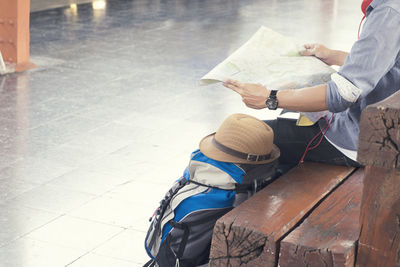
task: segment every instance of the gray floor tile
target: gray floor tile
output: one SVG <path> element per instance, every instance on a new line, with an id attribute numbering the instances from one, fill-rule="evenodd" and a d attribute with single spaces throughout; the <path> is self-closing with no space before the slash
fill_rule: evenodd
<path id="1" fill-rule="evenodd" d="M 35 157 L 39 157 L 44 160 L 52 161 L 62 163 L 64 166 L 73 168 L 74 169 L 86 163 L 92 162 L 97 158 L 101 157 L 106 154 L 99 151 L 93 150 L 84 146 L 72 146 L 68 144 L 62 144 L 64 145 L 59 145 L 36 154 Z"/>
<path id="2" fill-rule="evenodd" d="M 117 119 L 117 123 L 125 124 L 133 126 L 137 126 L 138 125 L 146 129 L 159 130 L 165 129 L 165 128 L 183 121 L 179 118 L 168 116 L 153 115 L 141 112 L 131 112 L 130 111 L 129 116 L 122 118 Z"/>
<path id="3" fill-rule="evenodd" d="M 76 116 L 96 120 L 107 122 L 120 120 L 131 115 L 131 112 L 124 109 L 115 108 L 111 107 L 105 107 L 97 106 L 93 105 L 95 106 L 91 106 L 86 109 L 76 113 Z"/>
<path id="4" fill-rule="evenodd" d="M 130 261 L 132 261 L 136 263 L 143 264 L 148 261 L 148 257 L 144 249 L 144 239 L 146 233 L 138 231 L 130 230 L 125 230 L 113 238 L 108 242 L 93 251 L 94 254 L 104 255 L 115 258 Z"/>
<path id="5" fill-rule="evenodd" d="M 14 155 L 10 154 L 12 153 L 16 150 L 12 149 L 15 146 L 11 145 L 11 151 L 9 150 L 10 148 L 10 143 L 6 144 L 0 142 L 0 147 L 1 151 L 3 151 L 8 155 L 1 155 L 0 162 L 0 171 L 1 173 L 1 169 L 8 167 L 8 166 L 17 162 L 22 159 L 21 158 L 21 157 Z M 7 147 L 2 147 L 4 145 Z M 0 174 L 0 178 L 1 180 L 1 176 Z"/>
<path id="6" fill-rule="evenodd" d="M 170 178 L 167 184 L 163 184 L 157 181 L 134 181 L 120 185 L 104 195 L 114 198 L 126 201 L 131 203 L 135 203 L 137 208 L 138 205 L 152 207 L 157 204 L 169 189 L 175 180 L 176 180 L 180 177 L 175 178 Z M 152 199 L 149 193 L 157 198 L 156 202 L 151 203 L 150 199 Z"/>
<path id="7" fill-rule="evenodd" d="M 21 238 L 0 249 L 0 261 L 2 266 L 13 267 L 63 267 L 85 254 L 84 250 L 75 249 L 56 245 L 27 238 Z"/>
<path id="8" fill-rule="evenodd" d="M 34 188 L 40 185 L 38 184 L 29 182 L 17 179 L 14 178 L 16 177 L 7 177 L 9 178 L 0 179 L 0 204 L 5 202 L 16 197 L 17 196 Z"/>
<path id="9" fill-rule="evenodd" d="M 81 207 L 67 214 L 71 216 L 79 218 L 103 223 L 117 226 L 125 228 L 129 228 L 136 222 L 143 219 L 143 214 L 138 211 L 141 210 L 137 207 L 143 207 L 142 203 L 134 203 L 126 201 L 120 199 L 107 196 L 102 196 L 91 201 L 87 203 Z"/>
<path id="10" fill-rule="evenodd" d="M 45 143 L 64 144 L 71 140 L 75 137 L 90 131 L 99 127 L 103 125 L 104 123 L 100 121 L 92 120 L 75 116 L 67 116 L 40 126 L 36 128 L 31 130 L 29 134 L 29 140 Z"/>
<path id="11" fill-rule="evenodd" d="M 148 129 L 143 128 L 138 125 L 134 126 L 126 125 L 114 122 L 108 124 L 100 127 L 89 132 L 91 136 L 103 138 L 110 140 L 117 139 L 121 139 L 130 142 L 136 141 L 149 134 L 153 132 Z"/>
<path id="12" fill-rule="evenodd" d="M 47 182 L 57 177 L 70 171 L 72 167 L 66 165 L 61 162 L 57 162 L 53 159 L 49 160 L 38 157 L 28 157 L 13 163 L 5 168 L 0 170 L 0 178 L 9 178 L 11 177 L 20 180 L 26 181 L 29 183 L 42 183 Z"/>
<path id="13" fill-rule="evenodd" d="M 126 177 L 128 182 L 136 179 L 146 172 L 154 168 L 158 163 L 165 162 L 169 159 L 174 157 L 177 152 L 166 149 L 156 144 L 152 145 L 147 142 L 140 143 L 134 142 L 116 151 L 85 165 L 81 166 L 81 169 L 90 170 L 107 174 Z M 148 157 L 152 157 L 150 161 Z"/>
<path id="14" fill-rule="evenodd" d="M 72 190 L 61 186 L 46 185 L 42 185 L 31 190 L 21 194 L 12 200 L 15 203 L 27 207 L 35 208 L 57 213 L 62 214 L 77 208 L 83 205 L 97 196 L 90 194 Z"/>
<path id="15" fill-rule="evenodd" d="M 124 267 L 136 267 L 143 266 L 130 261 L 122 260 L 104 256 L 98 255 L 91 253 L 88 254 L 83 256 L 68 266 L 71 267 L 87 267 L 91 266 L 102 267 L 109 267 L 113 266 Z"/>
<path id="16" fill-rule="evenodd" d="M 67 247 L 80 249 L 88 252 L 105 243 L 114 236 L 123 231 L 123 228 L 117 227 L 95 222 L 71 217 L 67 216 L 63 216 L 30 233 L 25 237 L 32 239 L 38 240 L 49 243 Z"/>
<path id="17" fill-rule="evenodd" d="M 123 184 L 130 180 L 130 178 L 124 175 L 120 175 L 116 173 L 103 173 L 96 171 L 92 171 L 81 169 L 77 169 L 53 180 L 47 184 L 66 188 L 72 190 L 89 194 L 96 195 L 102 195 L 107 192 L 113 189 L 119 185 Z"/>
<path id="18" fill-rule="evenodd" d="M 132 140 L 127 140 L 116 138 L 111 137 L 113 136 L 96 136 L 90 133 L 86 133 L 75 137 L 67 143 L 65 145 L 69 147 L 74 147 L 72 148 L 80 149 L 84 148 L 89 151 L 95 156 L 100 155 L 106 155 L 116 151 L 128 145 Z M 92 158 L 95 159 L 95 157 Z"/>
<path id="19" fill-rule="evenodd" d="M 0 230 L 0 247 L 1 247 L 20 237 L 21 237 L 42 226 L 46 224 L 60 216 L 59 214 L 36 209 L 16 205 L 13 202 L 5 204 L 0 205 L 0 221 L 2 226 Z"/>

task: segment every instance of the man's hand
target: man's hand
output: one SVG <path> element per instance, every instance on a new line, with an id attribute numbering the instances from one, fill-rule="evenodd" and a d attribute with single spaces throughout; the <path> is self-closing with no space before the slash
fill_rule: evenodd
<path id="1" fill-rule="evenodd" d="M 324 62 L 329 65 L 336 65 L 341 66 L 343 65 L 348 54 L 347 52 L 336 50 L 332 50 L 321 44 L 307 44 L 305 45 L 304 46 L 305 50 L 300 52 L 302 56 L 314 56 L 318 58 Z"/>
<path id="2" fill-rule="evenodd" d="M 331 65 L 332 65 L 331 58 L 332 50 L 321 44 L 305 44 L 304 46 L 305 50 L 300 52 L 302 56 L 314 56 L 325 62 L 326 64 Z"/>
<path id="3" fill-rule="evenodd" d="M 228 79 L 222 84 L 226 87 L 231 89 L 241 95 L 242 99 L 246 106 L 255 109 L 261 109 L 266 108 L 266 101 L 270 93 L 270 91 L 260 84 L 243 83 L 234 80 Z"/>

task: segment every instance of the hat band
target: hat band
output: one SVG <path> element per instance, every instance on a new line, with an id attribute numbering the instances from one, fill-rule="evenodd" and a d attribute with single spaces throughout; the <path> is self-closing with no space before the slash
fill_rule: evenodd
<path id="1" fill-rule="evenodd" d="M 241 159 L 244 159 L 251 162 L 255 162 L 267 160 L 271 158 L 271 153 L 263 155 L 251 154 L 250 152 L 249 154 L 238 151 L 230 148 L 222 144 L 215 139 L 215 137 L 213 137 L 212 142 L 213 145 L 223 152 L 224 152 L 232 156 L 234 156 Z"/>

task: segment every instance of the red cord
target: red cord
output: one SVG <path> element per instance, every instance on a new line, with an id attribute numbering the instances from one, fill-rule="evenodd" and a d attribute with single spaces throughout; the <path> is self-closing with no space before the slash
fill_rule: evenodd
<path id="1" fill-rule="evenodd" d="M 359 23 L 358 35 L 358 39 L 359 39 L 361 27 L 362 25 L 362 23 L 366 17 L 365 14 L 361 20 L 360 25 Z"/>
<path id="2" fill-rule="evenodd" d="M 299 162 L 299 164 L 302 164 L 308 151 L 312 150 L 319 146 L 323 139 L 326 133 L 329 128 L 333 118 L 333 113 L 332 115 L 329 121 L 328 121 L 326 117 L 323 117 L 327 124 L 324 128 L 320 130 L 317 135 L 314 136 L 308 144 L 306 148 L 304 153 Z M 358 34 L 358 39 L 359 39 L 362 23 L 366 17 L 365 15 L 364 15 L 359 25 Z M 321 134 L 322 132 L 322 136 L 320 138 L 320 139 L 317 144 L 311 147 L 310 146 L 319 135 L 321 135 Z"/>
<path id="3" fill-rule="evenodd" d="M 330 126 L 333 119 L 333 114 L 331 114 L 331 117 L 329 121 L 328 120 L 326 117 L 323 117 L 323 118 L 326 122 L 327 123 L 325 127 L 318 132 L 318 134 L 313 137 L 308 144 L 302 157 L 299 162 L 299 164 L 302 164 L 308 151 L 312 150 L 318 147 L 322 141 L 326 133 Z M 317 144 L 311 147 L 310 147 L 311 145 L 318 136 L 321 135 L 322 133 L 322 135 L 320 138 L 320 139 Z"/>

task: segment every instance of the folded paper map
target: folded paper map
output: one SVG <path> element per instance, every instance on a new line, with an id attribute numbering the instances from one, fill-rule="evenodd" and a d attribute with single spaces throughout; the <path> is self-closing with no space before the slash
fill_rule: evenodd
<path id="1" fill-rule="evenodd" d="M 335 70 L 320 60 L 315 57 L 300 56 L 300 51 L 304 49 L 303 45 L 299 42 L 291 38 L 282 35 L 272 30 L 262 26 L 247 42 L 200 79 L 200 85 L 206 85 L 223 81 L 229 78 L 244 82 L 264 84 L 267 88 L 278 89 L 291 88 L 293 89 L 321 84 L 329 81 L 331 75 Z M 317 121 L 325 112 L 321 113 L 304 114 L 313 122 Z"/>

